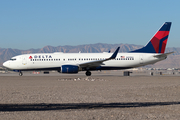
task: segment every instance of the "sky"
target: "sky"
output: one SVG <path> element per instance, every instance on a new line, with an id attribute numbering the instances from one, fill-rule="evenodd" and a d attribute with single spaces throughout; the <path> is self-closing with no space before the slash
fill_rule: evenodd
<path id="1" fill-rule="evenodd" d="M 125 44 L 146 45 L 147 43 L 162 25 L 165 22 L 172 22 L 171 29 L 167 45 L 167 47 L 180 47 L 180 6 L 180 0 L 153 0 L 149 1 L 141 0 L 76 0 L 0 0 L 0 48 L 9 48 L 25 50 L 33 48 L 33 49 L 42 48 L 48 45 L 56 47 L 57 46 L 62 46 L 69 45 L 74 46 L 79 45 L 101 43 L 114 44 L 118 44 L 122 43 Z"/>

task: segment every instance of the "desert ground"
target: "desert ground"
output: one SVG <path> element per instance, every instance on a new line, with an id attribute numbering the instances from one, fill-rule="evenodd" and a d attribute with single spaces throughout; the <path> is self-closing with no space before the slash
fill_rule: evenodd
<path id="1" fill-rule="evenodd" d="M 156 119 L 161 120 L 176 120 L 180 119 L 180 77 L 179 73 L 173 74 L 167 74 L 167 72 L 160 75 L 156 71 L 152 77 L 148 72 L 134 72 L 129 76 L 123 76 L 122 71 L 105 71 L 103 72 L 93 72 L 91 77 L 85 77 L 84 72 L 77 74 L 61 74 L 57 73 L 43 74 L 38 74 L 24 73 L 24 76 L 18 76 L 18 73 L 10 73 L 0 74 L 0 119 L 5 120 L 55 120 L 53 119 L 61 120 L 65 119 L 74 120 L 89 120 L 93 119 L 98 120 L 141 120 L 139 119 L 148 120 Z"/>

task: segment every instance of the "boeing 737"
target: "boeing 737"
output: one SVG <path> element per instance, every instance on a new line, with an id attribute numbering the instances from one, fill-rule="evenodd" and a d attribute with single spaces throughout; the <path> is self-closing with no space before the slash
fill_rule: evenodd
<path id="1" fill-rule="evenodd" d="M 159 61 L 166 59 L 169 54 L 174 53 L 172 52 L 168 53 L 164 53 L 165 51 L 171 25 L 171 22 L 165 22 L 162 26 L 147 44 L 143 47 L 139 49 L 125 53 L 119 53 L 119 51 L 120 47 L 117 48 L 114 53 L 63 53 L 59 52 L 53 53 L 46 53 L 26 54 L 20 55 L 13 57 L 9 60 L 3 63 L 3 66 L 9 69 L 11 69 L 15 71 L 18 71 L 20 76 L 24 75 L 23 74 L 22 71 L 44 70 L 45 71 L 55 70 L 60 73 L 71 73 L 69 74 L 77 73 L 80 71 L 86 71 L 86 76 L 91 76 L 91 72 L 89 71 L 100 70 L 119 70 L 133 68 L 143 66 L 150 64 L 153 64 Z"/>

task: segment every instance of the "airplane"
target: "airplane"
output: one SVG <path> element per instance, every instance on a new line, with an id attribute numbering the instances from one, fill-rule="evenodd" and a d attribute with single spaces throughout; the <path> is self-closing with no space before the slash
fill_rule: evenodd
<path id="1" fill-rule="evenodd" d="M 171 22 L 165 22 L 162 26 L 147 44 L 143 47 L 139 49 L 135 50 L 125 53 L 119 53 L 119 51 L 120 47 L 117 48 L 114 53 L 108 53 L 110 52 L 104 53 L 80 53 L 82 52 L 76 53 L 64 53 L 60 52 L 50 53 L 44 53 L 26 54 L 20 55 L 13 57 L 9 60 L 3 63 L 3 66 L 9 69 L 19 72 L 19 76 L 23 75 L 22 71 L 27 71 L 42 70 L 46 71 L 55 70 L 60 73 L 75 74 L 79 72 L 80 71 L 86 71 L 86 76 L 91 76 L 91 71 L 100 70 L 117 70 L 128 69 L 143 66 L 150 64 L 153 64 L 159 61 L 166 59 L 168 55 L 174 53 L 172 52 L 168 53 L 164 53 L 165 51 L 166 46 L 170 30 L 171 24 Z"/>

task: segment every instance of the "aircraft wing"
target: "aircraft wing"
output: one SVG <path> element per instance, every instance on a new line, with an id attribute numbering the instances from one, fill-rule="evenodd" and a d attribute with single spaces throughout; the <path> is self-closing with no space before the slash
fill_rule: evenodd
<path id="1" fill-rule="evenodd" d="M 115 59 L 117 55 L 120 48 L 121 47 L 118 47 L 111 57 L 110 57 L 106 59 L 94 61 L 87 62 L 79 64 L 80 67 L 97 67 L 104 64 L 103 63 L 103 62 L 113 59 Z"/>
<path id="2" fill-rule="evenodd" d="M 159 58 L 166 57 L 171 54 L 175 52 L 170 52 L 168 53 L 156 55 L 153 57 Z"/>

